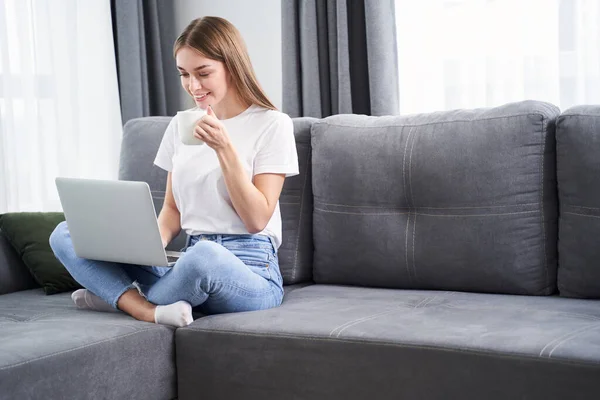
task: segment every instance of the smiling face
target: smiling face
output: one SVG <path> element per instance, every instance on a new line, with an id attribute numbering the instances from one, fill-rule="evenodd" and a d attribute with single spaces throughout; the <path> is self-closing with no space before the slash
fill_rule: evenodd
<path id="1" fill-rule="evenodd" d="M 220 17 L 207 16 L 193 20 L 183 31 L 176 40 L 173 47 L 177 67 L 181 76 L 181 84 L 188 94 L 194 99 L 197 106 L 204 109 L 210 106 L 219 118 L 229 118 L 238 114 L 253 104 L 269 109 L 276 110 L 276 108 L 268 98 L 258 82 L 244 41 L 239 32 L 230 22 Z"/>
<path id="2" fill-rule="evenodd" d="M 230 83 L 230 76 L 222 62 L 207 58 L 195 50 L 185 45 L 176 52 L 176 62 L 179 72 L 182 86 L 192 97 L 199 108 L 206 109 L 210 104 L 213 108 L 220 103 L 228 103 L 227 99 L 236 96 L 232 96 L 234 89 Z"/>

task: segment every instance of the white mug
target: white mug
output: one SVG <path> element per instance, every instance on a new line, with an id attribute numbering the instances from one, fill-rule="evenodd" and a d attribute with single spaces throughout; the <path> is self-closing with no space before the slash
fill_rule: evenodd
<path id="1" fill-rule="evenodd" d="M 202 145 L 205 143 L 194 136 L 194 129 L 198 121 L 205 115 L 206 115 L 206 111 L 202 109 L 196 109 L 192 110 L 181 111 L 177 113 L 177 117 L 178 131 L 181 142 L 187 145 Z"/>

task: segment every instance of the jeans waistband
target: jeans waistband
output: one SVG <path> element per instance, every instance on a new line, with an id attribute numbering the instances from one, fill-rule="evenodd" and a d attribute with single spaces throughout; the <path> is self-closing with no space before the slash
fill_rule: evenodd
<path id="1" fill-rule="evenodd" d="M 252 234 L 199 234 L 197 235 L 188 236 L 186 240 L 186 249 L 193 241 L 194 243 L 201 240 L 206 240 L 213 241 L 217 243 L 222 245 L 224 239 L 226 240 L 230 238 L 236 239 L 237 238 L 256 238 L 256 237 L 268 239 L 275 250 L 275 244 L 274 239 L 270 236 L 266 235 Z"/>

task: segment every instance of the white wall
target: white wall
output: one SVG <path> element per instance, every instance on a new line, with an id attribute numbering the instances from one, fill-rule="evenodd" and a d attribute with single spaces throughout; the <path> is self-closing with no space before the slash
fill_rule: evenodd
<path id="1" fill-rule="evenodd" d="M 228 20 L 237 27 L 246 42 L 251 60 L 260 83 L 275 106 L 281 109 L 282 103 L 282 61 L 281 38 L 281 7 L 280 0 L 262 0 L 258 1 L 250 0 L 175 0 L 175 14 L 177 31 L 178 35 L 188 24 L 193 19 L 204 16 L 218 16 Z M 181 108 L 187 108 L 193 106 L 188 97 L 181 88 Z"/>

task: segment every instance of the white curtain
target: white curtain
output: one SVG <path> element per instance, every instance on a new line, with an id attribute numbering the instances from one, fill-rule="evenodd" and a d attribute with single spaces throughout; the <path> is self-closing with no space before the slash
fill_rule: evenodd
<path id="1" fill-rule="evenodd" d="M 0 0 L 0 213 L 15 211 L 57 211 L 61 209 L 54 182 L 56 176 L 116 179 L 122 132 L 109 0 Z"/>
<path id="2" fill-rule="evenodd" d="M 600 0 L 396 0 L 396 12 L 399 60 L 400 110 L 402 114 L 464 108 L 495 106 L 514 101 L 533 99 L 553 103 L 563 110 L 573 105 L 600 103 Z"/>

